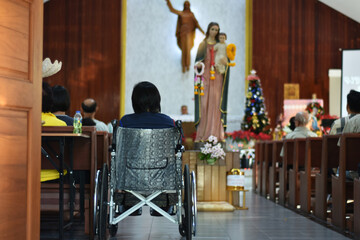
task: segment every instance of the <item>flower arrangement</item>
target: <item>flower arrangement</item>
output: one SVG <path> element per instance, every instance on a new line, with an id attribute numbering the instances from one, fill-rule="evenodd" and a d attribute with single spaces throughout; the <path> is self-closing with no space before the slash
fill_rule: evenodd
<path id="1" fill-rule="evenodd" d="M 321 116 L 324 114 L 324 110 L 322 106 L 321 107 L 320 103 L 316 102 L 312 102 L 308 104 L 305 110 L 309 113 L 314 115 L 318 121 L 319 119 L 320 121 Z"/>
<path id="2" fill-rule="evenodd" d="M 227 58 L 228 57 L 230 61 L 233 61 L 235 58 L 236 52 L 236 48 L 235 44 L 231 43 L 232 44 L 228 44 L 226 50 L 227 54 Z M 229 63 L 227 64 L 230 66 L 235 66 L 235 62 L 231 62 Z"/>
<path id="3" fill-rule="evenodd" d="M 235 44 L 231 44 L 233 43 L 229 44 L 228 43 L 226 50 L 228 58 L 232 61 L 235 59 L 236 52 L 236 48 Z"/>
<path id="4" fill-rule="evenodd" d="M 222 147 L 221 148 L 221 143 L 219 143 L 217 137 L 211 135 L 208 139 L 204 146 L 205 147 L 200 148 L 201 152 L 200 151 L 199 158 L 202 160 L 206 160 L 208 164 L 212 165 L 219 159 L 224 159 L 225 157 L 225 153 Z"/>
<path id="5" fill-rule="evenodd" d="M 196 62 L 194 68 L 195 75 L 194 84 L 194 93 L 195 95 L 200 94 L 198 95 L 203 96 L 204 94 L 203 89 L 204 91 L 203 80 L 203 75 L 205 68 L 205 66 L 203 62 Z M 201 69 L 199 72 L 199 68 L 201 67 Z"/>

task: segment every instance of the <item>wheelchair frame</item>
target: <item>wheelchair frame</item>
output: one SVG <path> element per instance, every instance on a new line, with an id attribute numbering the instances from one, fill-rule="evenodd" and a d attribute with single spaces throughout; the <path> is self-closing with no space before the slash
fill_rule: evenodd
<path id="1" fill-rule="evenodd" d="M 115 236 L 118 228 L 118 223 L 136 211 L 143 206 L 147 205 L 172 222 L 179 225 L 179 233 L 187 239 L 191 239 L 196 233 L 197 210 L 196 201 L 196 178 L 193 170 L 190 174 L 188 165 L 185 165 L 183 174 L 181 174 L 181 169 L 176 169 L 176 172 L 180 172 L 181 178 L 181 187 L 169 190 L 155 190 L 150 195 L 146 196 L 149 192 L 137 191 L 126 189 L 115 189 L 114 182 L 116 182 L 115 178 L 117 129 L 117 122 L 113 121 L 113 141 L 110 149 L 111 153 L 111 163 L 110 174 L 107 164 L 104 163 L 102 170 L 98 170 L 96 174 L 94 200 L 94 232 L 100 240 L 106 239 L 106 228 L 111 236 Z M 177 193 L 178 200 L 176 204 L 177 215 L 173 216 L 166 212 L 151 201 L 162 193 L 173 193 Z M 114 199 L 114 195 L 117 190 L 127 192 L 135 196 L 140 201 L 128 209 L 117 216 L 116 210 L 119 206 Z M 176 125 L 179 135 L 175 149 L 175 157 L 177 162 L 181 162 L 182 154 L 184 148 L 181 144 L 182 130 L 181 121 L 177 121 Z M 182 189 L 184 194 L 184 202 L 182 202 Z M 110 199 L 108 202 L 108 192 L 110 189 Z M 111 181 L 109 185 L 109 177 Z"/>

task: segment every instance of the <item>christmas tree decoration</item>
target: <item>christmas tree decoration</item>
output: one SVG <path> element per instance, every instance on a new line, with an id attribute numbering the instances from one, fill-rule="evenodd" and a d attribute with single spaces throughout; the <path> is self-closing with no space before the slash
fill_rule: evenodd
<path id="1" fill-rule="evenodd" d="M 263 96 L 262 95 L 262 90 L 260 80 L 256 74 L 256 70 L 252 70 L 250 75 L 248 77 L 249 84 L 248 91 L 246 95 L 245 110 L 245 114 L 241 125 L 241 129 L 245 131 L 249 131 L 253 132 L 257 134 L 261 133 L 270 134 L 271 129 L 270 128 L 270 122 L 267 114 Z"/>

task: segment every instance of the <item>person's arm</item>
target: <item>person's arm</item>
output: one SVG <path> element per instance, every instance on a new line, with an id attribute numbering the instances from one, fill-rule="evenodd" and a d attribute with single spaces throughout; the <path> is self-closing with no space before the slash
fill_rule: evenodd
<path id="1" fill-rule="evenodd" d="M 170 11 L 171 12 L 178 15 L 181 15 L 182 12 L 174 9 L 170 1 L 171 0 L 166 0 L 168 6 Z"/>

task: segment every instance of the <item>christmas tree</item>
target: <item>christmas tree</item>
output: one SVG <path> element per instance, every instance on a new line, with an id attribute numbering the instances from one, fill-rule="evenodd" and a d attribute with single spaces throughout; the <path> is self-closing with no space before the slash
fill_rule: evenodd
<path id="1" fill-rule="evenodd" d="M 245 115 L 242 122 L 241 127 L 242 130 L 249 131 L 256 133 L 256 134 L 263 133 L 269 134 L 271 130 L 270 127 L 269 119 L 268 119 L 263 97 L 261 85 L 259 77 L 256 75 L 256 71 L 252 70 L 250 75 L 248 77 L 248 81 L 249 83 L 248 88 L 248 92 L 246 98 Z"/>

